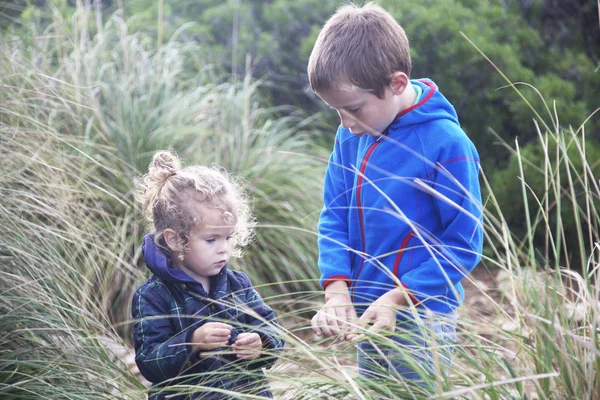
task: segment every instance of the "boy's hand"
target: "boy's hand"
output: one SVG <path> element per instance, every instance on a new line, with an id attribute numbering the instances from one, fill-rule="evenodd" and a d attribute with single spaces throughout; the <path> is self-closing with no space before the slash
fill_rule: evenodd
<path id="1" fill-rule="evenodd" d="M 327 286 L 325 298 L 326 302 L 323 306 L 311 320 L 312 329 L 315 334 L 319 336 L 324 335 L 328 337 L 342 333 L 349 333 L 357 317 L 356 312 L 352 304 L 351 299 L 346 282 L 342 281 L 336 281 Z"/>
<path id="2" fill-rule="evenodd" d="M 232 326 L 219 322 L 208 322 L 195 330 L 192 336 L 194 351 L 201 351 L 212 350 L 221 347 L 226 346 L 231 335 Z"/>
<path id="3" fill-rule="evenodd" d="M 374 324 L 367 331 L 372 333 L 380 331 L 386 331 L 390 333 L 394 332 L 396 324 L 396 314 L 399 307 L 406 305 L 405 295 L 404 290 L 399 288 L 390 291 L 383 295 L 369 306 L 362 316 L 357 320 L 355 331 L 347 336 L 347 339 L 353 341 L 360 341 L 365 339 L 365 333 L 359 334 L 360 330 L 365 329 L 365 327 L 372 323 Z"/>
<path id="4" fill-rule="evenodd" d="M 260 337 L 257 333 L 249 333 L 240 333 L 237 338 L 236 342 L 232 346 L 234 352 L 238 358 L 248 359 L 250 360 L 255 359 L 259 357 L 263 346 L 262 341 Z"/>

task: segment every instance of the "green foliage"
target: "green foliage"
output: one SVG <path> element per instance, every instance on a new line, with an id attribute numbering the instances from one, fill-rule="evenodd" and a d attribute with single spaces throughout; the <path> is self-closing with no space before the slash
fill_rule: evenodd
<path id="1" fill-rule="evenodd" d="M 463 126 L 480 151 L 485 166 L 503 165 L 510 153 L 488 141 L 488 128 L 492 129 L 505 141 L 511 142 L 517 136 L 522 144 L 537 140 L 530 130 L 531 119 L 528 111 L 512 91 L 502 90 L 504 83 L 493 67 L 474 50 L 470 43 L 461 36 L 461 31 L 469 38 L 514 82 L 526 82 L 541 90 L 548 105 L 555 103 L 564 127 L 577 123 L 598 107 L 594 88 L 600 85 L 600 77 L 596 72 L 598 55 L 593 43 L 600 43 L 599 25 L 590 22 L 589 15 L 597 15 L 597 4 L 570 2 L 558 4 L 547 1 L 532 2 L 487 0 L 483 1 L 383 1 L 379 3 L 393 14 L 405 28 L 411 40 L 413 59 L 413 77 L 431 77 L 456 107 Z M 259 89 L 268 104 L 293 104 L 311 112 L 324 107 L 316 97 L 306 91 L 305 69 L 307 59 L 319 29 L 341 1 L 289 0 L 271 0 L 267 2 L 248 0 L 224 1 L 206 0 L 192 2 L 176 0 L 155 1 L 147 0 L 125 1 L 123 12 L 130 30 L 146 32 L 154 40 L 167 41 L 176 34 L 199 45 L 194 61 L 184 67 L 194 69 L 199 64 L 214 64 L 236 76 L 243 76 L 246 72 L 246 56 L 250 55 L 253 76 L 268 77 L 268 83 Z M 543 103 L 534 92 L 523 89 L 533 106 L 543 113 Z M 325 125 L 336 126 L 336 116 L 332 113 L 325 113 Z M 589 130 L 600 129 L 600 122 L 593 118 Z M 62 14 L 74 12 L 65 10 L 64 0 L 57 6 Z M 555 22 L 558 15 L 563 22 Z M 46 4 L 44 10 L 52 9 Z"/>
<path id="2" fill-rule="evenodd" d="M 121 196 L 101 178 L 100 172 L 112 172 L 81 151 L 83 144 L 78 138 L 58 133 L 41 119 L 27 118 L 26 109 L 12 105 L 10 110 L 3 110 L 2 115 L 11 114 L 16 117 L 10 124 L 0 122 L 0 150 L 4 156 L 0 181 L 0 224 L 5 232 L 0 238 L 0 329 L 3 333 L 0 367 L 0 393 L 8 398 L 40 398 L 59 399 L 110 398 L 137 399 L 145 388 L 133 378 L 122 361 L 101 341 L 101 337 L 118 347 L 126 348 L 127 335 L 121 337 L 116 333 L 124 330 L 110 320 L 111 312 L 117 312 L 121 321 L 124 310 L 114 300 L 114 291 L 130 294 L 141 275 L 132 265 L 135 255 L 128 253 L 132 238 L 125 233 L 131 212 L 123 212 L 118 218 L 107 209 L 106 200 L 110 197 L 117 199 Z M 115 156 L 109 160 L 114 167 L 122 162 Z"/>
<path id="3" fill-rule="evenodd" d="M 489 143 L 488 130 L 491 126 L 503 140 L 511 142 L 516 135 L 523 144 L 536 140 L 536 135 L 531 131 L 531 113 L 511 90 L 496 90 L 505 86 L 505 82 L 492 66 L 475 51 L 472 45 L 461 36 L 461 31 L 475 43 L 512 82 L 527 82 L 541 91 L 550 105 L 555 101 L 564 127 L 580 122 L 595 109 L 597 102 L 588 95 L 588 88 L 600 85 L 600 76 L 591 74 L 595 67 L 580 49 L 559 49 L 551 43 L 545 43 L 539 32 L 528 25 L 521 14 L 495 1 L 459 2 L 454 0 L 403 2 L 385 1 L 379 3 L 393 14 L 405 29 L 411 41 L 413 60 L 413 77 L 428 76 L 438 83 L 441 90 L 454 105 L 464 128 L 478 148 L 484 165 L 491 167 L 507 158 L 507 153 Z M 543 104 L 532 90 L 528 96 L 540 113 L 543 109 Z M 596 129 L 599 123 L 595 122 L 589 128 Z M 584 75 L 573 71 L 588 71 Z"/>
<path id="4" fill-rule="evenodd" d="M 288 104 L 300 106 L 311 112 L 315 110 L 313 103 L 305 94 L 305 79 L 307 55 L 307 48 L 312 46 L 312 42 L 306 42 L 306 38 L 323 24 L 340 2 L 333 0 L 320 1 L 314 0 L 302 0 L 293 2 L 286 0 L 272 0 L 267 2 L 250 0 L 226 1 L 205 0 L 192 2 L 182 2 L 178 0 L 165 0 L 165 21 L 158 21 L 158 2 L 147 0 L 137 0 L 126 3 L 126 14 L 132 21 L 127 23 L 133 31 L 141 30 L 149 32 L 156 38 L 157 24 L 163 24 L 166 38 L 184 24 L 189 23 L 183 33 L 184 38 L 196 41 L 211 51 L 207 58 L 211 62 L 219 65 L 233 74 L 241 75 L 245 74 L 246 56 L 251 55 L 253 75 L 268 78 L 270 84 L 260 89 L 274 104 Z"/>
<path id="5" fill-rule="evenodd" d="M 312 144 L 309 135 L 312 119 L 291 107 L 263 108 L 257 83 L 248 74 L 243 81 L 224 82 L 213 69 L 200 64 L 195 73 L 190 69 L 198 47 L 192 42 L 169 41 L 159 48 L 143 34 L 130 34 L 116 14 L 91 37 L 87 18 L 73 20 L 70 30 L 57 23 L 50 26 L 47 37 L 29 36 L 23 40 L 17 37 L 0 45 L 0 103 L 0 150 L 5 157 L 0 185 L 0 225 L 7 230 L 0 240 L 2 287 L 2 330 L 7 333 L 0 369 L 0 390 L 9 395 L 54 398 L 140 398 L 143 388 L 118 358 L 109 351 L 110 343 L 124 347 L 130 339 L 129 310 L 132 291 L 149 273 L 141 264 L 140 238 L 145 232 L 132 197 L 134 178 L 145 172 L 154 151 L 171 146 L 189 163 L 218 162 L 232 172 L 242 175 L 255 199 L 255 214 L 261 227 L 255 244 L 241 261 L 232 261 L 232 267 L 246 270 L 266 298 L 270 293 L 315 288 L 317 276 L 314 226 L 320 206 L 321 185 L 326 153 Z M 279 286 L 260 288 L 260 284 L 276 280 Z M 96 340 L 101 335 L 109 344 Z"/>
<path id="6" fill-rule="evenodd" d="M 248 74 L 243 81 L 217 83 L 225 78 L 214 69 L 200 64 L 195 72 L 191 69 L 198 48 L 195 42 L 169 41 L 159 48 L 142 33 L 129 34 L 121 19 L 116 15 L 93 36 L 84 35 L 75 40 L 67 36 L 61 25 L 54 24 L 49 39 L 33 37 L 35 48 L 31 53 L 23 40 L 15 39 L 2 48 L 2 102 L 11 107 L 0 115 L 0 123 L 24 129 L 33 121 L 42 121 L 49 131 L 77 139 L 79 144 L 70 148 L 74 154 L 85 154 L 90 164 L 80 168 L 93 175 L 107 225 L 113 217 L 122 218 L 121 232 L 129 238 L 118 254 L 137 254 L 135 261 L 139 262 L 139 244 L 143 230 L 132 203 L 133 183 L 136 177 L 146 172 L 153 153 L 163 148 L 173 148 L 189 163 L 218 163 L 246 180 L 255 201 L 255 213 L 261 227 L 255 245 L 249 249 L 247 257 L 236 263 L 236 267 L 245 269 L 257 284 L 272 282 L 277 275 L 279 288 L 265 288 L 265 293 L 316 288 L 316 251 L 314 229 L 320 207 L 322 175 L 325 167 L 327 152 L 313 145 L 309 136 L 315 121 L 292 107 L 264 108 L 258 86 Z M 128 299 L 118 286 L 107 294 L 116 315 L 127 315 Z M 88 24 L 86 19 L 74 20 L 73 32 L 90 32 L 76 23 Z M 103 193 L 105 185 L 120 194 Z"/>
<path id="7" fill-rule="evenodd" d="M 537 142 L 530 143 L 511 155 L 507 168 L 493 173 L 490 179 L 491 187 L 498 188 L 495 198 L 512 233 L 523 246 L 527 246 L 526 240 L 532 239 L 539 264 L 555 267 L 568 266 L 586 271 L 588 267 L 587 262 L 591 247 L 599 240 L 597 236 L 597 227 L 600 220 L 595 210 L 600 209 L 600 199 L 596 184 L 591 177 L 600 175 L 600 147 L 589 140 L 585 141 L 568 131 L 562 131 L 557 135 L 546 135 Z M 525 207 L 530 209 L 532 216 L 532 230 L 524 223 Z M 522 195 L 522 182 L 526 182 L 527 198 L 524 202 Z M 580 239 L 586 251 L 581 254 Z"/>
<path id="8" fill-rule="evenodd" d="M 484 164 L 491 166 L 505 161 L 510 154 L 488 142 L 488 128 L 492 128 L 507 142 L 518 136 L 522 145 L 537 139 L 531 132 L 531 117 L 513 91 L 498 90 L 504 86 L 503 80 L 459 33 L 464 32 L 513 81 L 527 82 L 541 90 L 550 105 L 555 101 L 564 127 L 580 121 L 592 112 L 597 105 L 593 88 L 600 85 L 589 44 L 576 35 L 562 35 L 560 43 L 553 40 L 556 36 L 544 23 L 552 13 L 564 14 L 572 28 L 593 27 L 583 18 L 585 6 L 576 6 L 578 18 L 568 16 L 567 7 L 561 8 L 549 2 L 538 2 L 534 5 L 498 2 L 493 0 L 467 2 L 454 0 L 397 2 L 384 0 L 379 3 L 397 18 L 406 30 L 411 41 L 413 60 L 413 77 L 431 77 L 455 106 L 464 127 L 479 148 Z M 169 11 L 165 24 L 171 32 L 186 21 L 195 21 L 195 26 L 188 29 L 189 37 L 210 47 L 212 61 L 239 74 L 243 71 L 246 53 L 252 56 L 254 73 L 262 77 L 265 73 L 273 83 L 262 88 L 276 104 L 297 104 L 307 110 L 322 106 L 314 96 L 304 94 L 306 62 L 318 31 L 328 17 L 343 2 L 306 0 L 295 1 L 277 0 L 266 2 L 244 1 L 216 2 L 207 0 L 190 5 L 186 2 L 167 1 L 165 6 Z M 128 14 L 156 10 L 156 2 L 137 0 L 128 9 Z M 136 15 L 140 28 L 156 26 L 157 12 L 150 17 Z M 533 106 L 543 106 L 532 91 L 529 96 Z M 327 123 L 335 125 L 335 116 L 329 113 Z M 594 120 L 589 129 L 598 129 L 600 123 Z"/>

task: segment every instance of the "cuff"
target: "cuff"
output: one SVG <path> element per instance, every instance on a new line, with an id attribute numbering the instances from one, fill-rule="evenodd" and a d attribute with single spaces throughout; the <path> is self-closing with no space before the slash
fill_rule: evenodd
<path id="1" fill-rule="evenodd" d="M 400 281 L 401 286 L 405 289 L 407 293 L 409 298 L 412 302 L 414 306 L 417 306 L 421 303 L 415 296 L 405 283 L 401 282 Z"/>
<path id="2" fill-rule="evenodd" d="M 349 277 L 342 275 L 336 275 L 331 277 L 324 280 L 322 284 L 323 291 L 324 290 L 325 290 L 327 286 L 335 281 L 344 281 L 348 283 L 349 287 L 351 283 L 351 279 Z"/>
<path id="3" fill-rule="evenodd" d="M 189 353 L 188 361 L 193 364 L 194 364 L 200 361 L 199 352 L 193 350 L 192 338 L 193 332 L 194 334 L 194 329 L 189 329 L 187 333 L 186 332 L 185 342 L 187 343 L 188 349 L 188 355 Z"/>

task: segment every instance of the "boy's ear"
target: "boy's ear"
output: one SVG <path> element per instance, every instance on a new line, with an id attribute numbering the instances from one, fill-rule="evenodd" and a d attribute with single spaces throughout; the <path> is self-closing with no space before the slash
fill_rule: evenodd
<path id="1" fill-rule="evenodd" d="M 179 236 L 174 230 L 167 228 L 163 233 L 163 237 L 166 243 L 170 250 L 174 252 L 178 252 L 182 250 L 179 238 Z"/>
<path id="2" fill-rule="evenodd" d="M 393 95 L 399 95 L 403 94 L 410 81 L 408 77 L 405 73 L 400 71 L 396 71 L 391 74 L 390 81 L 390 88 Z"/>

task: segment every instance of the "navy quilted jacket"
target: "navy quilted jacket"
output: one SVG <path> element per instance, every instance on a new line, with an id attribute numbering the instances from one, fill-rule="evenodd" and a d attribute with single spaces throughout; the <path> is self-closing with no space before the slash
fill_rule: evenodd
<path id="1" fill-rule="evenodd" d="M 144 377 L 153 383 L 149 398 L 153 400 L 165 399 L 168 394 L 170 399 L 224 399 L 228 397 L 221 391 L 232 391 L 271 397 L 262 368 L 268 368 L 275 362 L 277 354 L 283 347 L 283 342 L 275 332 L 278 326 L 273 310 L 265 304 L 252 285 L 246 274 L 224 267 L 219 274 L 211 279 L 211 293 L 206 293 L 202 285 L 179 269 L 171 267 L 168 259 L 154 242 L 153 235 L 146 235 L 143 244 L 144 260 L 154 276 L 139 287 L 134 296 L 132 304 L 132 313 L 134 320 L 134 340 L 137 364 Z M 240 332 L 257 332 L 263 341 L 263 352 L 257 360 L 239 360 L 228 347 L 205 353 L 191 352 L 191 336 L 195 329 L 206 323 L 219 321 L 234 326 L 230 343 L 234 342 Z M 184 392 L 185 385 L 198 385 Z M 180 385 L 178 389 L 169 390 L 173 385 Z"/>

